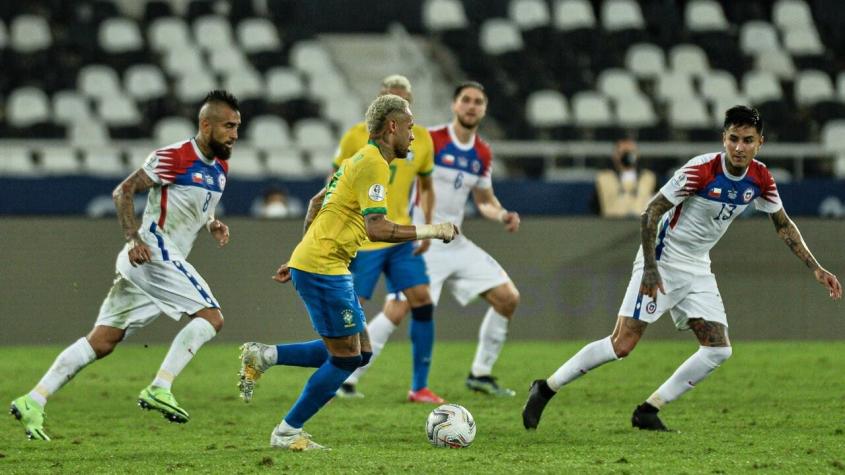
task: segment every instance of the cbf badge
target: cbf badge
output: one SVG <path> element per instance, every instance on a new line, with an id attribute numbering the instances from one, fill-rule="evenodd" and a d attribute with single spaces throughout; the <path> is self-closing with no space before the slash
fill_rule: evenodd
<path id="1" fill-rule="evenodd" d="M 354 319 L 354 312 L 350 309 L 344 309 L 341 314 L 342 320 L 343 318 L 345 328 L 350 328 L 355 326 Z"/>

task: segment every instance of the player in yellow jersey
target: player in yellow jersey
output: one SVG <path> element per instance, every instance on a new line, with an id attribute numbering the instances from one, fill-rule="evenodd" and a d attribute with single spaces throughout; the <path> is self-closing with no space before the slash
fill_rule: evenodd
<path id="1" fill-rule="evenodd" d="M 252 342 L 242 345 L 240 380 L 239 386 L 243 400 L 251 400 L 255 383 L 262 373 L 274 365 L 316 367 L 297 401 L 271 435 L 270 446 L 297 451 L 322 449 L 301 426 L 336 394 L 339 387 L 354 370 L 368 361 L 372 354 L 366 331 L 363 310 L 356 295 L 348 265 L 364 241 L 402 242 L 434 238 L 449 242 L 458 234 L 458 228 L 450 223 L 417 226 L 394 223 L 387 219 L 386 195 L 391 161 L 405 158 L 413 139 L 413 117 L 407 101 L 396 95 L 385 95 L 376 99 L 365 113 L 370 142 L 351 157 L 343 161 L 327 186 L 311 200 L 305 222 L 305 235 L 294 251 L 289 261 L 278 269 L 274 279 L 282 283 L 292 281 L 309 314 L 313 326 L 322 339 L 292 344 L 268 345 Z"/>
<path id="2" fill-rule="evenodd" d="M 409 330 L 412 347 L 412 382 L 408 397 L 408 401 L 439 404 L 445 401 L 427 387 L 434 341 L 433 304 L 429 289 L 429 280 L 421 254 L 428 249 L 430 241 L 421 241 L 417 247 L 411 242 L 399 244 L 367 241 L 350 264 L 355 290 L 361 301 L 371 299 L 379 278 L 384 272 L 388 294 L 404 294 L 411 308 L 412 319 Z M 415 138 L 406 159 L 393 161 L 390 165 L 390 174 L 387 186 L 388 219 L 399 224 L 410 224 L 412 220 L 410 212 L 418 198 L 425 224 L 431 223 L 435 199 L 431 174 L 434 168 L 432 140 L 426 128 L 415 124 L 412 132 Z M 382 311 L 367 323 L 368 334 L 373 336 L 373 358 L 377 357 L 389 337 L 401 322 L 407 311 L 405 303 L 387 300 Z M 335 170 L 368 141 L 367 125 L 362 122 L 350 128 L 342 138 L 333 163 Z M 412 98 L 411 84 L 405 76 L 392 75 L 382 79 L 380 95 L 395 94 L 411 102 Z M 356 388 L 358 380 L 370 366 L 357 369 L 338 391 L 338 396 L 352 398 L 364 396 Z M 415 183 L 419 183 L 417 197 L 415 191 Z"/>

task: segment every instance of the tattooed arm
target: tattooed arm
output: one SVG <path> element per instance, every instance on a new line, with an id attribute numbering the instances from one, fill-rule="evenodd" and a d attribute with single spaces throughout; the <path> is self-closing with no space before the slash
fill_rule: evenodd
<path id="1" fill-rule="evenodd" d="M 657 232 L 657 226 L 663 214 L 674 206 L 664 195 L 658 192 L 649 203 L 646 209 L 641 216 L 641 237 L 644 260 L 644 270 L 640 290 L 643 294 L 656 299 L 658 288 L 661 293 L 665 294 L 665 290 L 657 266 L 655 251 L 655 243 Z"/>
<path id="2" fill-rule="evenodd" d="M 830 297 L 834 299 L 841 299 L 842 291 L 842 287 L 836 276 L 826 270 L 821 266 L 808 248 L 802 237 L 800 232 L 795 224 L 788 216 L 783 208 L 770 215 L 778 235 L 798 258 L 802 260 L 807 267 L 812 270 L 817 281 L 828 289 Z"/>
<path id="3" fill-rule="evenodd" d="M 447 243 L 459 234 L 458 227 L 450 223 L 435 224 L 431 225 L 429 224 L 416 226 L 412 225 L 400 225 L 386 219 L 384 214 L 374 214 L 365 215 L 365 224 L 368 237 L 372 242 L 392 242 L 394 243 L 433 238 L 440 239 Z"/>
<path id="4" fill-rule="evenodd" d="M 140 238 L 138 231 L 138 224 L 135 219 L 134 198 L 136 193 L 147 191 L 155 185 L 151 178 L 143 170 L 138 169 L 115 188 L 112 195 L 116 208 L 118 221 L 122 229 L 124 237 L 131 245 L 129 252 L 130 263 L 134 266 L 150 261 L 152 256 L 149 248 Z"/>
<path id="5" fill-rule="evenodd" d="M 321 207 L 326 193 L 328 189 L 324 187 L 322 190 L 310 199 L 304 222 L 303 234 L 305 234 L 315 218 Z"/>

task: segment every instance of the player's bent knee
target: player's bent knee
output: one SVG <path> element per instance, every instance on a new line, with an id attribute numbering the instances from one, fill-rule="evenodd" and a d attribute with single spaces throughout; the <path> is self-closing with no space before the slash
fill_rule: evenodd
<path id="1" fill-rule="evenodd" d="M 626 357 L 631 354 L 637 345 L 637 341 L 627 340 L 622 340 L 618 339 L 612 341 L 613 350 L 618 358 L 622 358 Z"/>
<path id="2" fill-rule="evenodd" d="M 702 347 L 704 355 L 713 368 L 719 366 L 732 356 L 732 346 L 725 346 L 723 347 Z"/>
<path id="3" fill-rule="evenodd" d="M 360 366 L 363 359 L 361 355 L 347 356 L 331 356 L 329 359 L 332 365 L 343 370 L 351 372 L 355 371 Z"/>

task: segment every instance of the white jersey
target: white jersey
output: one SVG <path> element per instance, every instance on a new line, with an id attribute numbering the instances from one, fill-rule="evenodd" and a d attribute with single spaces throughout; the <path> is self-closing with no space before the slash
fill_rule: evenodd
<path id="1" fill-rule="evenodd" d="M 195 142 L 191 139 L 170 145 L 155 151 L 147 158 L 142 168 L 157 185 L 150 190 L 139 233 L 141 238 L 152 250 L 154 259 L 165 261 L 182 261 L 188 256 L 198 232 L 205 227 L 221 197 L 225 187 L 228 166 L 225 160 L 205 158 Z"/>
<path id="2" fill-rule="evenodd" d="M 695 272 L 709 272 L 710 261 L 709 252 L 719 240 L 736 217 L 740 215 L 753 200 L 756 209 L 769 213 L 773 213 L 783 208 L 774 179 L 763 163 L 753 159 L 742 176 L 733 176 L 726 170 L 724 153 L 711 153 L 698 156 L 689 161 L 658 191 L 676 206 L 667 212 L 661 219 L 655 244 L 656 258 L 662 265 Z M 642 264 L 643 256 L 641 246 L 635 262 L 635 267 Z"/>
<path id="3" fill-rule="evenodd" d="M 433 217 L 434 223 L 450 222 L 460 226 L 463 220 L 465 208 L 469 194 L 475 188 L 492 188 L 491 168 L 492 156 L 490 146 L 477 135 L 468 143 L 461 143 L 455 135 L 451 124 L 429 129 L 434 147 L 434 170 L 432 176 L 436 201 Z M 414 212 L 416 224 L 422 223 L 422 213 L 418 211 Z"/>

